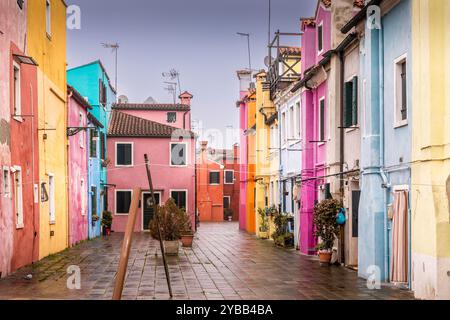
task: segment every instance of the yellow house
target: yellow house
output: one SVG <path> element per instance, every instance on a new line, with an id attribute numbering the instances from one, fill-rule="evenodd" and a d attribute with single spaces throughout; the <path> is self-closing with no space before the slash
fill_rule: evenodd
<path id="1" fill-rule="evenodd" d="M 255 181 L 256 151 L 255 142 L 256 138 L 255 134 L 256 124 L 256 93 L 254 89 L 250 89 L 247 97 L 248 107 L 247 115 L 248 123 L 247 127 L 248 147 L 247 146 L 248 157 L 247 161 L 248 165 L 247 197 L 246 213 L 247 215 L 246 219 L 247 223 L 247 232 L 254 234 L 256 233 L 255 197 L 256 195 L 255 185 Z"/>
<path id="2" fill-rule="evenodd" d="M 255 75 L 256 79 L 256 141 L 255 145 L 256 163 L 256 173 L 255 177 L 256 183 L 256 205 L 255 203 L 256 210 L 259 208 L 263 209 L 269 206 L 270 191 L 271 173 L 273 173 L 273 163 L 276 159 L 271 158 L 270 149 L 270 136 L 271 134 L 268 120 L 275 114 L 275 107 L 270 98 L 270 89 L 266 82 L 266 72 L 262 71 Z M 258 236 L 259 232 L 260 219 L 255 210 L 257 224 L 256 229 Z"/>
<path id="3" fill-rule="evenodd" d="M 67 135 L 66 130 L 67 126 L 66 105 L 66 3 L 62 0 L 35 0 L 28 2 L 28 24 L 27 28 L 29 53 L 38 62 L 38 125 L 37 132 L 39 140 L 39 172 L 40 230 L 39 257 L 41 258 L 68 248 L 67 171 Z"/>
<path id="4" fill-rule="evenodd" d="M 450 125 L 450 77 L 450 63 L 448 58 L 450 54 L 450 0 L 418 0 L 412 2 L 412 10 L 413 72 L 413 105 L 412 186 L 411 190 L 412 212 L 412 261 L 413 289 L 417 298 L 426 299 L 450 299 L 450 212 L 449 208 L 450 194 Z"/>

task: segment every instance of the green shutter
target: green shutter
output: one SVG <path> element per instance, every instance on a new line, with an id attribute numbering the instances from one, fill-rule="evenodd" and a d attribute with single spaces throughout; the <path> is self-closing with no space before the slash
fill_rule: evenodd
<path id="1" fill-rule="evenodd" d="M 344 127 L 351 127 L 352 125 L 352 108 L 353 92 L 352 88 L 354 83 L 350 82 L 346 82 L 344 85 Z"/>
<path id="2" fill-rule="evenodd" d="M 352 125 L 356 126 L 358 123 L 358 77 L 355 76 L 352 80 Z"/>

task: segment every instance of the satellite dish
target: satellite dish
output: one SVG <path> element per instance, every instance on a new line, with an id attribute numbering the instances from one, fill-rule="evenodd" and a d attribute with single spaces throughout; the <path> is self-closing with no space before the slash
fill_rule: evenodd
<path id="1" fill-rule="evenodd" d="M 129 101 L 128 97 L 124 95 L 120 95 L 118 99 L 118 102 L 121 103 L 128 103 Z"/>
<path id="2" fill-rule="evenodd" d="M 271 56 L 266 56 L 264 60 L 264 62 L 265 66 L 269 68 L 270 66 L 270 62 L 272 61 L 273 63 L 273 58 L 269 57 Z"/>
<path id="3" fill-rule="evenodd" d="M 144 104 L 155 104 L 157 103 L 155 99 L 153 97 L 149 96 L 144 102 Z"/>

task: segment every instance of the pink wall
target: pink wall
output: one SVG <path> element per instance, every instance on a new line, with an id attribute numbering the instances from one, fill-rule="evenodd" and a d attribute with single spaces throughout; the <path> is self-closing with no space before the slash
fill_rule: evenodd
<path id="1" fill-rule="evenodd" d="M 156 122 L 174 127 L 182 129 L 191 130 L 191 125 L 190 112 L 188 112 L 184 115 L 186 111 L 177 111 L 176 123 L 167 123 L 167 112 L 173 112 L 171 111 L 164 111 L 132 110 L 119 110 L 121 112 L 138 117 Z M 185 128 L 183 128 L 183 119 L 185 116 Z"/>
<path id="2" fill-rule="evenodd" d="M 248 162 L 247 153 L 248 145 L 247 136 L 244 135 L 244 132 L 247 128 L 247 103 L 241 102 L 239 107 L 240 127 L 240 152 L 239 156 L 240 162 L 240 177 L 239 186 L 240 190 L 239 197 L 239 225 L 241 230 L 246 230 L 247 218 L 246 220 L 247 212 L 247 181 L 248 175 L 247 171 L 248 167 Z M 243 96 L 241 93 L 241 99 Z"/>
<path id="3" fill-rule="evenodd" d="M 88 168 L 87 164 L 88 154 L 86 131 L 82 131 L 73 136 L 69 137 L 68 163 L 69 177 L 69 245 L 74 245 L 88 237 L 88 196 L 87 192 L 88 178 Z M 68 127 L 87 127 L 87 111 L 85 107 L 80 104 L 71 96 L 69 91 L 68 106 Z M 82 122 L 80 125 L 80 112 L 82 115 Z M 81 181 L 84 181 L 83 186 Z"/>
<path id="4" fill-rule="evenodd" d="M 115 205 L 115 190 L 127 190 L 139 187 L 145 190 L 149 189 L 147 177 L 144 162 L 144 154 L 147 153 L 150 160 L 150 168 L 152 175 L 154 190 L 162 193 L 162 202 L 168 201 L 170 194 L 170 189 L 187 189 L 188 207 L 188 212 L 192 218 L 192 225 L 195 226 L 195 214 L 194 216 L 195 205 L 195 140 L 191 139 L 187 140 L 188 146 L 188 167 L 170 167 L 169 162 L 170 138 L 126 138 L 108 137 L 107 146 L 108 154 L 108 158 L 111 159 L 111 164 L 108 168 L 108 183 L 117 186 L 109 189 L 109 209 L 113 214 L 113 221 L 112 230 L 118 232 L 124 232 L 128 217 L 127 215 L 117 215 Z M 134 144 L 133 151 L 133 160 L 134 166 L 130 167 L 116 167 L 115 142 L 131 142 Z M 142 231 L 142 209 L 139 208 L 134 230 L 138 232 Z"/>

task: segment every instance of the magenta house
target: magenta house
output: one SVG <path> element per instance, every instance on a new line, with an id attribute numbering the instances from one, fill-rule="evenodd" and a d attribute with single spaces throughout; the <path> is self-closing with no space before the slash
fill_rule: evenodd
<path id="1" fill-rule="evenodd" d="M 313 216 L 314 205 L 319 201 L 326 198 L 328 194 L 325 177 L 327 173 L 326 152 L 328 137 L 327 119 L 328 112 L 327 82 L 330 58 L 331 35 L 330 31 L 331 17 L 331 1 L 319 0 L 315 17 L 302 19 L 301 27 L 303 32 L 302 41 L 302 79 L 293 89 L 293 92 L 302 88 L 302 121 L 303 133 L 302 172 L 300 230 L 299 246 L 302 253 L 309 254 L 315 254 L 316 239 L 314 235 Z"/>
<path id="2" fill-rule="evenodd" d="M 193 96 L 187 92 L 180 95 L 180 104 L 143 104 L 121 103 L 113 105 L 107 140 L 108 159 L 111 163 L 108 167 L 108 183 L 111 187 L 109 191 L 109 209 L 113 214 L 113 221 L 112 230 L 116 232 L 124 232 L 134 188 L 139 187 L 143 190 L 141 197 L 141 202 L 135 227 L 136 232 L 147 231 L 154 213 L 150 201 L 149 187 L 144 162 L 144 153 L 149 156 L 151 173 L 157 202 L 162 204 L 172 197 L 178 206 L 184 208 L 191 215 L 193 227 L 195 223 L 195 137 L 191 131 L 191 100 Z"/>

